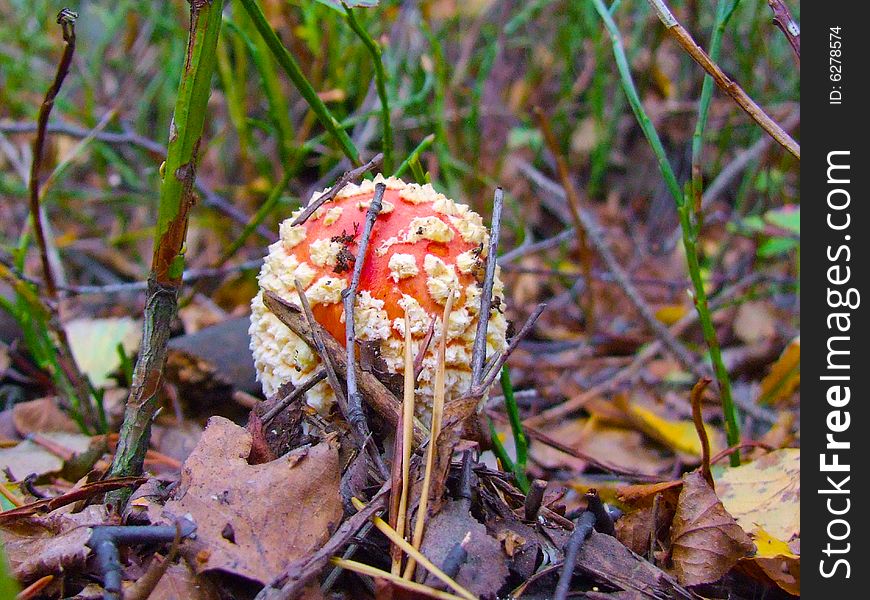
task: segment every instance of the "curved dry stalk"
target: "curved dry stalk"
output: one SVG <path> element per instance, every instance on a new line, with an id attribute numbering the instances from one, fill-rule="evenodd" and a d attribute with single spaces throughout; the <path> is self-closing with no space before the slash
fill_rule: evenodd
<path id="1" fill-rule="evenodd" d="M 413 440 L 413 424 L 415 393 L 415 374 L 410 321 L 407 311 L 404 317 L 405 330 L 404 367 L 404 386 L 401 465 L 401 488 L 396 523 L 396 530 L 403 539 L 405 534 L 410 472 L 411 447 Z M 391 572 L 397 575 L 401 573 L 401 557 L 393 561 Z"/>
<path id="2" fill-rule="evenodd" d="M 435 376 L 431 426 L 426 458 L 425 470 L 413 535 L 413 548 L 419 549 L 423 536 L 428 507 L 429 494 L 437 447 L 437 442 L 440 432 L 443 418 L 445 397 L 445 360 L 448 324 L 454 301 L 455 291 L 450 289 L 445 306 L 442 319 L 442 332 L 438 350 Z M 410 579 L 415 567 L 415 561 L 412 556 L 408 561 L 403 575 L 405 579 Z"/>

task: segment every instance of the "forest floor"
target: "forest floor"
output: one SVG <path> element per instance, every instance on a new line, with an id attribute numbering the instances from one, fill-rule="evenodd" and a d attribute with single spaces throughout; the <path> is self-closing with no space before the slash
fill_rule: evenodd
<path id="1" fill-rule="evenodd" d="M 82 3 L 59 16 L 56 2 L 0 0 L 0 473 L 0 598 L 434 598 L 771 599 L 800 595 L 800 351 L 799 42 L 782 20 L 801 16 L 796 2 L 598 0 L 334 2 L 328 0 Z M 476 347 L 464 372 L 480 360 L 486 389 L 464 389 L 415 429 L 402 413 L 409 384 L 378 371 L 360 343 L 358 381 L 346 380 L 345 339 L 333 340 L 322 317 L 267 297 L 267 310 L 308 344 L 341 398 L 331 412 L 315 411 L 284 385 L 268 398 L 257 380 L 248 331 L 259 271 L 282 222 L 322 189 L 374 179 L 378 173 L 424 184 L 480 213 L 498 247 L 478 246 L 477 258 L 496 257 L 505 291 L 483 313 L 509 321 L 502 361 Z M 479 260 L 479 287 L 493 283 L 495 261 Z M 435 376 L 444 365 L 437 334 L 429 338 Z M 357 384 L 363 408 L 361 424 L 352 409 Z M 362 244 L 364 211 L 351 243 Z"/>

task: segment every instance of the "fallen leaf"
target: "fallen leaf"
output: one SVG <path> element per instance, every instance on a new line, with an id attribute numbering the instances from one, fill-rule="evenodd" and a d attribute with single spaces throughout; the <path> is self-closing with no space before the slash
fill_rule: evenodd
<path id="1" fill-rule="evenodd" d="M 682 584 L 692 586 L 717 581 L 742 559 L 755 552 L 755 547 L 747 534 L 726 510 L 713 490 L 698 471 L 692 471 L 685 476 L 671 530 L 672 557 L 677 578 Z"/>
<path id="2" fill-rule="evenodd" d="M 608 587 L 618 587 L 627 592 L 636 592 L 642 598 L 685 600 L 698 600 L 698 596 L 683 587 L 673 578 L 651 563 L 629 550 L 614 537 L 593 531 L 581 548 L 577 557 L 577 569 L 593 577 Z"/>
<path id="3" fill-rule="evenodd" d="M 676 452 L 688 454 L 695 457 L 700 457 L 702 452 L 700 440 L 693 421 L 687 419 L 679 420 L 673 420 L 662 417 L 651 410 L 636 404 L 630 404 L 627 409 L 629 414 L 637 424 L 638 428 L 650 437 Z M 705 424 L 706 429 L 711 448 L 711 453 L 717 453 L 721 448 L 720 435 L 717 430 Z"/>
<path id="4" fill-rule="evenodd" d="M 253 440 L 247 430 L 221 417 L 212 417 L 196 447 L 184 463 L 180 483 L 174 499 L 166 503 L 165 514 L 178 518 L 186 515 L 197 524 L 197 537 L 184 543 L 183 550 L 197 573 L 215 570 L 225 571 L 265 583 L 280 574 L 289 563 L 315 551 L 326 541 L 341 519 L 343 512 L 339 491 L 340 472 L 336 442 L 329 440 L 312 447 L 299 449 L 268 463 L 250 466 L 247 461 Z"/>
<path id="5" fill-rule="evenodd" d="M 726 468 L 716 479 L 716 489 L 726 510 L 732 515 L 745 531 L 751 532 L 760 527 L 770 535 L 787 543 L 800 536 L 800 449 L 787 448 L 774 451 L 750 463 L 737 467 Z"/>
<path id="6" fill-rule="evenodd" d="M 64 460 L 44 447 L 27 438 L 13 447 L 0 449 L 0 472 L 4 472 L 8 468 L 19 481 L 32 473 L 40 476 L 61 471 L 64 465 Z M 48 432 L 42 436 L 78 455 L 88 450 L 91 442 L 91 437 L 78 433 Z"/>
<path id="7" fill-rule="evenodd" d="M 789 398 L 798 387 L 800 383 L 800 338 L 798 337 L 789 343 L 777 361 L 771 367 L 771 371 L 762 379 L 758 402 L 762 404 L 776 404 Z"/>
<path id="8" fill-rule="evenodd" d="M 547 432 L 549 436 L 556 440 L 606 464 L 631 472 L 650 475 L 666 471 L 673 463 L 673 459 L 647 442 L 644 434 L 635 430 L 612 426 L 604 423 L 598 418 L 593 417 L 589 419 L 574 419 Z M 586 467 L 587 462 L 533 440 L 530 451 L 534 460 L 546 468 L 566 468 L 576 471 L 581 471 Z"/>
<path id="9" fill-rule="evenodd" d="M 128 356 L 136 352 L 140 341 L 141 327 L 138 321 L 126 317 L 121 318 L 89 319 L 78 319 L 68 322 L 65 326 L 74 359 L 82 372 L 88 377 L 94 387 L 101 388 L 111 383 L 109 376 L 122 365 L 118 349 L 119 343 Z"/>
<path id="10" fill-rule="evenodd" d="M 684 304 L 673 304 L 663 306 L 657 309 L 655 315 L 657 320 L 668 326 L 670 326 L 681 320 L 689 311 L 688 307 Z"/>
<path id="11" fill-rule="evenodd" d="M 148 600 L 218 600 L 221 596 L 211 581 L 204 576 L 195 575 L 183 560 L 181 563 L 170 565 L 150 595 Z"/>
<path id="12" fill-rule="evenodd" d="M 86 545 L 90 538 L 92 530 L 91 526 L 104 524 L 106 517 L 105 508 L 101 505 L 88 507 L 80 513 L 68 514 L 61 513 L 42 517 L 32 517 L 18 522 L 13 525 L 3 525 L 0 529 L 0 540 L 7 554 L 12 571 L 16 578 L 26 584 L 48 574 L 57 574 L 69 569 L 80 569 L 84 564 L 91 551 Z"/>
<path id="13" fill-rule="evenodd" d="M 465 548 L 468 555 L 466 562 L 462 564 L 455 578 L 458 583 L 477 596 L 494 597 L 496 593 L 504 584 L 509 574 L 506 559 L 501 543 L 488 534 L 485 526 L 474 518 L 468 511 L 467 503 L 460 501 L 450 501 L 444 505 L 441 511 L 427 522 L 426 531 L 420 551 L 436 565 L 442 565 L 450 550 L 469 533 L 470 538 Z M 434 581 L 431 574 L 428 579 L 429 585 Z"/>
<path id="14" fill-rule="evenodd" d="M 739 467 L 727 468 L 717 479 L 717 489 L 723 504 L 755 543 L 758 550 L 755 556 L 743 563 L 753 562 L 755 568 L 751 565 L 744 565 L 750 573 L 761 574 L 789 593 L 800 595 L 800 450 L 787 448 L 771 452 L 752 462 Z"/>
<path id="15" fill-rule="evenodd" d="M 78 426 L 67 413 L 60 409 L 55 398 L 51 397 L 46 397 L 16 404 L 12 409 L 13 422 L 18 433 L 22 438 L 31 433 L 45 433 L 58 431 L 76 434 L 81 432 Z"/>

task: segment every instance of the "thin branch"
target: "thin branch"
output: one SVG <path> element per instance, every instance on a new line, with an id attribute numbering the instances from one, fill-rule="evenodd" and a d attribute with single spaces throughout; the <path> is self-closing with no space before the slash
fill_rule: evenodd
<path id="1" fill-rule="evenodd" d="M 65 286 L 60 289 L 70 295 L 110 295 L 145 291 L 148 287 L 148 283 L 144 281 L 135 281 L 115 284 L 91 286 L 87 285 L 80 285 Z M 257 270 L 262 266 L 263 259 L 259 258 L 233 265 L 215 268 L 194 269 L 186 270 L 181 278 L 184 283 L 193 282 L 203 279 L 218 278 L 244 271 Z"/>
<path id="2" fill-rule="evenodd" d="M 554 248 L 565 242 L 576 239 L 576 233 L 574 228 L 569 228 L 551 237 L 531 243 L 524 243 L 520 246 L 501 255 L 498 260 L 499 265 L 504 266 L 522 257 Z"/>
<path id="3" fill-rule="evenodd" d="M 798 59 L 800 59 L 800 26 L 794 19 L 790 10 L 783 0 L 768 0 L 768 4 L 773 12 L 773 22 L 783 33 L 792 47 Z"/>
<path id="4" fill-rule="evenodd" d="M 327 373 L 325 368 L 321 367 L 301 385 L 297 387 L 278 402 L 267 412 L 263 416 L 261 420 L 264 426 L 266 425 L 275 417 L 299 398 L 305 394 L 316 385 L 327 378 Z"/>
<path id="5" fill-rule="evenodd" d="M 492 304 L 492 295 L 497 263 L 497 254 L 501 223 L 501 217 L 503 206 L 503 191 L 500 187 L 495 189 L 493 204 L 493 208 L 485 275 L 481 295 L 476 334 L 473 343 L 471 389 L 479 387 L 483 374 L 483 367 L 486 357 L 486 343 L 488 323 Z M 447 325 L 446 320 L 443 325 L 445 332 Z"/>
<path id="6" fill-rule="evenodd" d="M 763 111 L 741 87 L 727 76 L 724 72 L 694 40 L 686 29 L 679 23 L 663 0 L 647 0 L 662 22 L 677 41 L 686 51 L 705 71 L 711 75 L 718 86 L 727 94 L 758 124 L 781 145 L 800 160 L 800 147 L 790 135 L 777 123 Z"/>
<path id="7" fill-rule="evenodd" d="M 64 123 L 53 123 L 48 125 L 46 129 L 47 133 L 63 135 L 78 139 L 92 138 L 97 141 L 115 145 L 127 145 L 138 147 L 159 157 L 166 158 L 167 149 L 162 144 L 130 131 L 122 133 L 100 131 L 96 129 L 87 129 Z M 212 207 L 243 226 L 249 222 L 250 218 L 225 198 L 214 192 L 201 178 L 197 177 L 195 184 L 197 191 L 202 195 L 204 205 Z M 0 124 L 0 131 L 7 133 L 31 133 L 37 131 L 37 123 L 23 122 L 5 122 Z M 270 240 L 274 239 L 274 233 L 260 224 L 256 229 L 257 233 L 266 239 Z"/>
<path id="8" fill-rule="evenodd" d="M 33 144 L 33 156 L 29 184 L 30 210 L 36 239 L 40 254 L 46 290 L 50 299 L 54 301 L 58 296 L 56 283 L 49 256 L 49 251 L 41 217 L 39 177 L 42 165 L 48 120 L 56 98 L 69 71 L 76 45 L 75 22 L 78 16 L 75 12 L 65 8 L 57 15 L 57 23 L 62 26 L 64 47 L 54 80 L 47 93 L 40 107 L 37 119 L 37 134 Z"/>
<path id="9" fill-rule="evenodd" d="M 323 332 L 318 326 L 301 282 L 297 278 L 294 282 L 302 310 L 309 329 L 314 348 L 324 364 L 327 379 L 335 395 L 342 414 L 349 423 L 347 404 L 342 387 L 333 362 L 333 358 L 327 350 L 325 342 L 326 337 Z M 345 363 L 351 366 L 355 363 Z"/>
<path id="10" fill-rule="evenodd" d="M 42 165 L 48 120 L 56 98 L 70 69 L 76 45 L 75 23 L 78 14 L 65 8 L 57 15 L 57 23 L 62 27 L 64 46 L 62 56 L 58 65 L 54 81 L 47 92 L 38 112 L 36 137 L 33 144 L 33 155 L 29 180 L 29 201 L 34 233 L 38 246 L 51 321 L 55 324 L 54 330 L 59 345 L 58 354 L 63 373 L 58 375 L 67 379 L 72 389 L 66 390 L 72 397 L 68 398 L 72 405 L 81 409 L 83 418 L 88 427 L 95 425 L 96 419 L 92 409 L 90 389 L 73 356 L 70 343 L 65 330 L 61 323 L 58 304 L 59 298 L 57 281 L 54 274 L 43 222 L 39 179 Z"/>
<path id="11" fill-rule="evenodd" d="M 197 159 L 206 116 L 216 58 L 215 50 L 221 27 L 223 0 L 207 2 L 191 2 L 187 50 L 170 129 L 167 156 L 164 164 L 151 269 L 144 318 L 142 342 L 117 446 L 110 473 L 113 477 L 141 473 L 151 431 L 151 424 L 156 411 L 172 322 L 176 314 L 184 267 L 184 252 L 189 216 L 195 201 L 193 192 L 196 176 Z M 111 502 L 117 506 L 126 502 L 127 494 L 116 493 L 111 496 Z"/>
<path id="12" fill-rule="evenodd" d="M 561 418 L 581 408 L 591 399 L 611 391 L 623 382 L 635 376 L 646 363 L 665 349 L 662 340 L 657 339 L 645 347 L 636 355 L 631 364 L 621 370 L 615 375 L 606 381 L 592 387 L 578 395 L 527 419 L 525 423 L 526 427 L 541 425 Z M 710 305 L 710 311 L 717 310 L 742 293 L 744 289 L 752 285 L 760 279 L 761 274 L 754 273 L 730 287 L 723 289 Z M 679 336 L 696 323 L 699 318 L 698 312 L 689 312 L 669 329 L 672 336 Z"/>
<path id="13" fill-rule="evenodd" d="M 344 173 L 328 191 L 309 203 L 302 213 L 291 222 L 293 226 L 304 224 L 310 216 L 322 205 L 334 199 L 339 192 L 349 183 L 356 180 L 365 173 L 379 166 L 383 160 L 383 154 L 379 153 L 366 163 L 358 167 Z"/>
<path id="14" fill-rule="evenodd" d="M 592 512 L 587 510 L 582 513 L 569 540 L 562 569 L 553 598 L 553 600 L 566 600 L 571 582 L 579 551 L 586 539 L 592 532 L 596 519 Z"/>
<path id="15" fill-rule="evenodd" d="M 575 212 L 579 223 L 585 230 L 589 241 L 599 254 L 618 285 L 649 329 L 681 364 L 699 378 L 707 375 L 706 369 L 700 365 L 690 351 L 671 334 L 663 323 L 659 321 L 603 238 L 594 215 L 581 207 L 572 207 L 572 212 Z M 565 189 L 540 173 L 533 181 L 544 188 L 549 192 L 567 198 Z"/>
<path id="16" fill-rule="evenodd" d="M 267 291 L 263 295 L 264 304 L 278 319 L 311 347 L 316 349 L 313 331 L 317 331 L 324 344 L 326 352 L 339 375 L 345 374 L 347 366 L 344 348 L 317 323 L 310 324 L 300 308 L 284 300 L 275 294 Z M 374 374 L 361 369 L 356 365 L 358 382 L 365 398 L 371 405 L 391 426 L 396 427 L 402 416 L 402 407 L 399 401 Z M 414 444 L 421 444 L 426 438 L 426 428 L 415 418 L 414 423 Z"/>
<path id="17" fill-rule="evenodd" d="M 493 383 L 511 354 L 515 351 L 519 344 L 530 332 L 535 323 L 546 308 L 546 304 L 540 302 L 517 334 L 511 340 L 506 350 L 489 364 L 484 369 L 486 375 L 483 381 L 479 386 L 471 388 L 469 395 L 477 395 L 482 396 Z"/>
<path id="18" fill-rule="evenodd" d="M 360 448 L 365 446 L 371 434 L 362 406 L 362 397 L 358 388 L 356 374 L 356 344 L 354 311 L 358 287 L 367 252 L 369 242 L 375 222 L 382 208 L 382 201 L 386 186 L 382 183 L 378 183 L 367 211 L 363 232 L 357 246 L 357 254 L 349 287 L 342 291 L 345 319 L 346 358 L 348 366 L 346 373 L 347 397 L 347 412 L 346 417 L 351 426 Z M 386 479 L 387 473 L 377 449 L 372 448 L 373 457 Z"/>

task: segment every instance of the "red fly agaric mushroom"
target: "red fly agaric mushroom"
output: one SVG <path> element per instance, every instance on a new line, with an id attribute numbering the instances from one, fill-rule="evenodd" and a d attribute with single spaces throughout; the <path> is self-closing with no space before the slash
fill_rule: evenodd
<path id="1" fill-rule="evenodd" d="M 444 328 L 441 322 L 447 296 L 453 289 L 454 305 L 447 327 L 445 402 L 465 394 L 471 382 L 471 351 L 476 330 L 489 235 L 479 214 L 435 191 L 430 184 L 420 185 L 378 175 L 374 180 L 345 186 L 332 200 L 321 205 L 302 225 L 291 224 L 304 209 L 300 209 L 280 225 L 280 240 L 271 245 L 259 276 L 260 293 L 253 299 L 250 332 L 253 357 L 264 392 L 271 397 L 285 381 L 298 386 L 312 375 L 321 362 L 313 350 L 275 317 L 263 303 L 263 290 L 271 291 L 287 301 L 300 305 L 294 281 L 299 280 L 319 324 L 344 345 L 345 322 L 341 293 L 349 285 L 361 232 L 376 183 L 386 184 L 381 211 L 374 224 L 360 279 L 354 314 L 357 341 L 374 344 L 390 373 L 402 373 L 404 366 L 404 315 L 409 315 L 415 357 L 434 319 L 434 335 L 423 358 L 416 403 L 422 412 L 432 405 L 436 350 Z M 497 302 L 488 318 L 487 355 L 506 349 L 506 321 Z M 307 393 L 307 404 L 325 413 L 335 397 L 324 380 Z M 503 285 L 496 273 L 493 296 L 503 295 Z M 311 203 L 327 191 L 313 195 Z"/>

